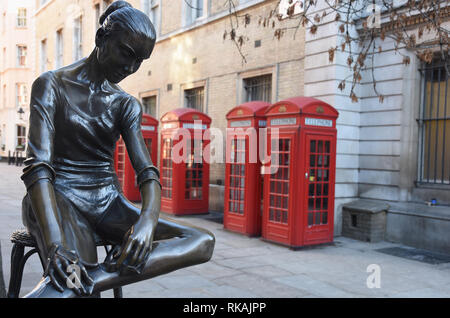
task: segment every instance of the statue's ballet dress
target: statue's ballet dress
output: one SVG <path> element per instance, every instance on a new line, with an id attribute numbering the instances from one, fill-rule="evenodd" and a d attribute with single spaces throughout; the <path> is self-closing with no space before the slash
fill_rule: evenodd
<path id="1" fill-rule="evenodd" d="M 120 244 L 126 232 L 137 219 L 140 211 L 124 197 L 115 172 L 113 163 L 115 144 L 121 135 L 127 134 L 140 135 L 142 112 L 140 103 L 133 97 L 105 81 L 101 90 L 93 91 L 69 75 L 74 73 L 66 70 L 43 73 L 33 84 L 30 105 L 30 127 L 27 152 L 27 158 L 22 178 L 27 189 L 41 179 L 50 179 L 53 184 L 58 212 L 62 218 L 63 236 L 61 244 L 68 249 L 80 252 L 95 249 L 95 241 L 100 238 L 116 244 Z M 134 168 L 138 173 L 139 184 L 154 177 L 155 171 L 148 153 L 135 156 Z M 31 199 L 26 195 L 23 201 L 23 222 L 39 243 L 40 230 L 31 206 Z M 96 252 L 79 256 L 85 264 L 95 266 L 97 262 Z"/>

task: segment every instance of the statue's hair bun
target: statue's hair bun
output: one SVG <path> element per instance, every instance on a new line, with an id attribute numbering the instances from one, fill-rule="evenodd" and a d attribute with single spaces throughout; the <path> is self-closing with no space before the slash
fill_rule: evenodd
<path id="1" fill-rule="evenodd" d="M 116 1 L 109 5 L 108 7 L 102 15 L 100 16 L 99 21 L 100 25 L 104 24 L 103 23 L 107 18 L 107 17 L 115 11 L 119 10 L 119 9 L 127 7 L 132 8 L 132 5 L 125 1 Z"/>

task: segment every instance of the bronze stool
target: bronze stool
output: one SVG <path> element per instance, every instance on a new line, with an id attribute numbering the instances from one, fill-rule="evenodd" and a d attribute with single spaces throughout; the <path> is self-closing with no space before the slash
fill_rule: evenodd
<path id="1" fill-rule="evenodd" d="M 30 256 L 38 252 L 36 242 L 30 233 L 25 229 L 17 230 L 11 234 L 10 240 L 13 244 L 11 255 L 11 264 L 10 279 L 7 297 L 10 298 L 18 298 L 20 292 L 24 267 L 26 262 Z M 122 298 L 123 296 L 121 287 L 113 289 L 114 298 Z M 108 243 L 102 242 L 97 242 L 97 246 L 103 246 L 108 253 Z M 25 255 L 25 247 L 32 248 Z M 42 260 L 40 260 L 43 268 L 44 268 Z"/>

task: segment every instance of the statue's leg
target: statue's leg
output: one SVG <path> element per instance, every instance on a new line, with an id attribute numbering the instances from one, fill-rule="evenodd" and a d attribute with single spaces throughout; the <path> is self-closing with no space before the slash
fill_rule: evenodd
<path id="1" fill-rule="evenodd" d="M 160 217 L 156 230 L 154 239 L 153 248 L 143 269 L 141 274 L 129 273 L 131 274 L 121 275 L 117 272 L 108 273 L 103 265 L 89 271 L 90 276 L 95 280 L 94 292 L 98 292 L 144 280 L 182 268 L 206 262 L 211 258 L 213 252 L 215 241 L 213 234 L 206 230 L 191 226 L 181 222 L 177 222 Z M 124 201 L 115 206 L 117 209 L 120 205 L 123 210 L 115 214 L 114 218 L 105 217 L 102 222 L 97 228 L 100 234 L 105 233 L 118 233 L 122 228 L 122 234 L 126 232 L 126 227 L 122 226 L 128 217 L 120 213 L 126 212 L 134 223 L 139 213 L 139 209 Z M 49 287 L 49 280 L 42 280 L 37 288 L 27 295 L 27 297 L 38 297 L 44 294 L 49 297 L 75 297 L 75 294 L 67 289 L 62 296 Z M 123 223 L 115 222 L 112 220 L 119 220 Z M 112 240 L 114 238 L 110 236 L 106 239 Z M 129 223 L 128 228 L 133 224 Z"/>
<path id="2" fill-rule="evenodd" d="M 72 250 L 76 251 L 80 258 L 87 267 L 98 267 L 97 253 L 94 236 L 94 231 L 92 227 L 88 222 L 76 209 L 73 205 L 57 192 L 55 192 L 58 208 L 57 212 L 61 214 L 60 216 L 63 221 L 63 239 L 62 243 L 67 250 Z M 43 240 L 40 228 L 32 208 L 30 199 L 27 194 L 23 200 L 22 205 L 22 216 L 24 224 L 35 239 L 40 257 L 45 266 L 47 262 L 47 249 Z M 53 291 L 60 295 L 54 297 L 61 297 L 62 294 L 58 291 Z M 50 283 L 48 289 L 54 289 Z M 66 286 L 64 281 L 61 286 Z"/>

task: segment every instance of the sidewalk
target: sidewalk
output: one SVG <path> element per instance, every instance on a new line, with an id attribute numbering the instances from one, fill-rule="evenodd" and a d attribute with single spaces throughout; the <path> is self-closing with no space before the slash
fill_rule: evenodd
<path id="1" fill-rule="evenodd" d="M 221 224 L 199 217 L 172 217 L 211 230 L 216 235 L 216 246 L 211 262 L 183 269 L 149 280 L 123 287 L 124 297 L 181 297 L 185 298 L 202 297 L 246 298 L 251 297 L 450 297 L 450 263 L 443 263 L 434 265 L 380 253 L 376 249 L 401 246 L 386 242 L 372 244 L 336 236 L 334 244 L 295 251 L 254 238 L 250 238 L 226 231 Z M 20 178 L 21 168 L 0 163 L 0 238 L 5 284 L 9 282 L 11 245 L 9 235 L 15 230 L 22 227 L 21 214 L 21 202 L 25 189 Z M 38 258 L 35 254 L 27 263 L 24 273 L 21 296 L 31 290 L 40 279 L 42 271 Z M 380 288 L 368 288 L 366 283 L 371 272 L 367 272 L 367 267 L 371 264 L 377 264 L 380 269 Z M 112 297 L 112 291 L 102 293 L 102 297 Z"/>

